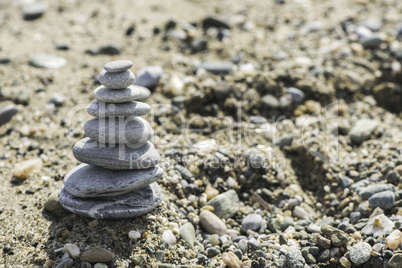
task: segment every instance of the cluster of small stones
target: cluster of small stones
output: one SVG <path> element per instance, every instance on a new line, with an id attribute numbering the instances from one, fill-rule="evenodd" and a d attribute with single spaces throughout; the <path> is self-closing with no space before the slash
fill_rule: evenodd
<path id="1" fill-rule="evenodd" d="M 59 195 L 60 204 L 68 210 L 86 217 L 102 219 L 117 219 L 138 217 L 154 209 L 161 201 L 161 189 L 155 181 L 163 176 L 163 170 L 156 165 L 160 162 L 160 156 L 153 144 L 149 141 L 153 135 L 153 131 L 149 123 L 141 117 L 149 112 L 151 108 L 148 104 L 136 101 L 141 95 L 140 89 L 133 85 L 135 78 L 134 74 L 128 69 L 132 67 L 132 62 L 125 59 L 107 63 L 98 78 L 102 85 L 95 89 L 94 96 L 96 100 L 89 104 L 87 112 L 96 118 L 88 120 L 84 125 L 84 130 L 87 137 L 77 142 L 73 149 L 74 157 L 82 163 L 67 174 L 64 180 L 64 186 Z"/>

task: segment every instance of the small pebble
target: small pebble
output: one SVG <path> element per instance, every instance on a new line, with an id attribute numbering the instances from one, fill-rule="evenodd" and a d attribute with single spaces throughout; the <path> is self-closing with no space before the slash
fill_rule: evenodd
<path id="1" fill-rule="evenodd" d="M 57 69 L 62 67 L 66 65 L 67 63 L 66 59 L 65 59 L 61 57 L 43 53 L 41 53 L 33 56 L 30 61 L 30 64 L 36 67 L 48 69 Z"/>
<path id="2" fill-rule="evenodd" d="M 130 239 L 135 241 L 140 239 L 141 237 L 141 233 L 137 231 L 133 230 L 131 230 L 128 234 L 128 235 Z"/>
<path id="3" fill-rule="evenodd" d="M 248 214 L 242 221 L 242 230 L 245 232 L 249 231 L 247 230 L 257 231 L 260 229 L 262 222 L 262 216 L 258 214 Z"/>
<path id="4" fill-rule="evenodd" d="M 33 172 L 41 169 L 43 165 L 43 161 L 39 158 L 34 158 L 36 159 L 32 159 L 24 161 L 23 161 L 15 165 L 13 172 L 13 176 L 19 179 L 25 179 Z"/>
<path id="5" fill-rule="evenodd" d="M 225 234 L 227 230 L 226 226 L 220 219 L 220 218 L 213 213 L 207 210 L 205 210 L 201 212 L 199 217 L 201 226 L 208 232 L 212 234 L 216 234 L 221 235 Z"/>
<path id="6" fill-rule="evenodd" d="M 172 244 L 173 246 L 176 242 L 176 239 L 171 230 L 166 230 L 162 235 L 162 241 L 171 246 Z"/>
<path id="7" fill-rule="evenodd" d="M 13 116 L 18 113 L 18 108 L 16 105 L 12 104 L 6 106 L 1 109 L 0 110 L 0 126 L 4 124 L 5 124 L 10 121 Z"/>
<path id="8" fill-rule="evenodd" d="M 106 63 L 104 66 L 104 70 L 111 73 L 117 73 L 125 71 L 129 69 L 133 66 L 133 63 L 131 61 L 127 60 L 117 60 L 119 61 L 114 61 Z"/>
<path id="9" fill-rule="evenodd" d="M 68 243 L 64 245 L 64 249 L 67 254 L 73 259 L 77 259 L 80 255 L 80 250 L 77 245 L 69 243 Z"/>
<path id="10" fill-rule="evenodd" d="M 238 256 L 232 252 L 225 252 L 224 254 L 223 252 L 222 259 L 223 261 L 228 267 L 233 268 L 241 268 L 241 262 Z"/>
<path id="11" fill-rule="evenodd" d="M 362 264 L 367 262 L 370 258 L 370 253 L 372 249 L 370 245 L 371 244 L 369 244 L 365 242 L 359 242 L 351 248 L 350 253 L 350 258 L 353 263 L 358 264 Z"/>
<path id="12" fill-rule="evenodd" d="M 150 89 L 154 88 L 158 83 L 163 74 L 163 70 L 162 67 L 158 66 L 146 66 L 138 71 L 136 75 L 136 78 L 135 85 L 143 86 L 144 87 Z"/>
<path id="13" fill-rule="evenodd" d="M 81 261 L 93 263 L 98 262 L 107 262 L 113 260 L 115 256 L 112 252 L 106 249 L 100 248 L 93 248 L 95 249 L 90 249 L 82 253 L 80 257 Z"/>

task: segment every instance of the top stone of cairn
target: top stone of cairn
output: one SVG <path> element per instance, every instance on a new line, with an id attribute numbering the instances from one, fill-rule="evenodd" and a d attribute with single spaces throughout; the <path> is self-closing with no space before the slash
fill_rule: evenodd
<path id="1" fill-rule="evenodd" d="M 133 63 L 131 61 L 127 60 L 119 60 L 117 61 L 113 61 L 108 63 L 104 65 L 104 70 L 111 73 L 117 73 L 125 71 L 129 69 L 133 66 Z"/>

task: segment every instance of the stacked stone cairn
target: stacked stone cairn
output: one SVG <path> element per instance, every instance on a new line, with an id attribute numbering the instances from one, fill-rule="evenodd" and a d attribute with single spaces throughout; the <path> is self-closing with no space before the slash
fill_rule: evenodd
<path id="1" fill-rule="evenodd" d="M 153 131 L 149 123 L 141 117 L 150 111 L 150 106 L 145 103 L 136 101 L 141 95 L 140 89 L 133 85 L 136 76 L 128 69 L 132 67 L 132 62 L 127 60 L 120 60 L 107 63 L 99 76 L 102 86 L 96 88 L 93 94 L 96 100 L 88 105 L 87 112 L 96 117 L 84 123 L 84 130 L 87 137 L 77 142 L 73 149 L 74 157 L 82 163 L 67 174 L 64 180 L 64 186 L 59 195 L 59 201 L 65 209 L 86 217 L 101 219 L 118 219 L 138 217 L 152 210 L 160 204 L 162 197 L 161 189 L 155 181 L 163 176 L 163 169 L 157 166 L 160 161 L 160 156 L 153 144 L 149 141 L 153 135 Z"/>

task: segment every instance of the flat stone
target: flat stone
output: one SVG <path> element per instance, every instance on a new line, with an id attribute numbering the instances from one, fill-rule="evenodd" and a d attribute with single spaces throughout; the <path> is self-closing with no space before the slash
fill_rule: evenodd
<path id="1" fill-rule="evenodd" d="M 116 196 L 142 188 L 154 182 L 163 176 L 163 169 L 157 166 L 148 169 L 134 170 L 112 170 L 92 165 L 84 164 L 80 164 L 68 173 L 64 179 L 64 187 L 66 191 L 75 196 L 82 197 Z"/>
<path id="2" fill-rule="evenodd" d="M 30 61 L 30 64 L 36 67 L 50 69 L 57 69 L 62 67 L 66 65 L 67 61 L 64 58 L 44 53 L 40 53 L 33 56 Z"/>
<path id="3" fill-rule="evenodd" d="M 41 17 L 46 11 L 48 7 L 47 3 L 45 2 L 33 2 L 23 7 L 22 11 L 24 20 L 34 20 Z"/>
<path id="4" fill-rule="evenodd" d="M 148 142 L 141 144 L 134 145 L 130 144 L 108 145 L 101 145 L 97 142 L 89 138 L 84 138 L 76 143 L 73 149 L 74 157 L 79 161 L 90 164 L 100 166 L 105 168 L 122 170 L 129 169 L 143 169 L 155 166 L 160 162 L 160 156 L 152 143 Z"/>
<path id="5" fill-rule="evenodd" d="M 135 84 L 136 85 L 142 86 L 149 89 L 150 88 L 154 88 L 158 83 L 160 79 L 163 74 L 163 70 L 162 67 L 158 66 L 146 66 L 138 71 L 136 75 L 137 77 Z"/>
<path id="6" fill-rule="evenodd" d="M 141 116 L 147 114 L 151 108 L 148 104 L 142 102 L 138 102 L 134 101 L 116 104 L 112 103 L 103 102 L 96 100 L 91 102 L 87 108 L 87 112 L 91 115 L 97 117 L 116 117 L 121 116 L 119 117 Z"/>
<path id="7" fill-rule="evenodd" d="M 127 70 L 119 73 L 115 73 L 107 72 L 104 69 L 99 75 L 99 80 L 101 84 L 110 89 L 122 89 L 126 88 L 134 83 L 135 79 L 134 75 L 131 71 Z"/>
<path id="8" fill-rule="evenodd" d="M 140 94 L 138 98 L 139 101 L 142 101 L 150 97 L 151 93 L 151 92 L 148 88 L 138 85 L 133 85 L 133 87 L 139 90 Z"/>
<path id="9" fill-rule="evenodd" d="M 13 116 L 17 113 L 18 113 L 18 108 L 16 105 L 12 104 L 6 106 L 1 109 L 0 110 L 0 126 L 4 124 L 5 124 L 10 121 Z"/>
<path id="10" fill-rule="evenodd" d="M 378 126 L 379 124 L 377 121 L 369 119 L 359 119 L 349 133 L 349 135 L 352 141 L 357 143 L 361 143 L 368 139 Z"/>
<path id="11" fill-rule="evenodd" d="M 226 192 L 221 194 L 220 194 L 212 199 L 206 204 L 214 207 L 214 212 L 219 218 L 223 218 L 225 219 L 231 217 L 236 214 L 239 208 L 239 202 L 240 204 L 239 198 L 235 190 L 230 190 Z"/>
<path id="12" fill-rule="evenodd" d="M 372 249 L 370 244 L 369 244 L 365 242 L 359 242 L 352 247 L 350 251 L 350 258 L 353 263 L 357 264 L 361 264 L 365 263 L 370 260 L 370 253 Z"/>
<path id="13" fill-rule="evenodd" d="M 144 143 L 152 138 L 153 134 L 153 131 L 148 121 L 140 117 L 108 117 L 104 118 L 94 118 L 87 121 L 84 125 L 84 130 L 86 135 L 90 138 L 102 144 L 120 144 L 122 143 L 127 144 L 131 144 Z"/>
<path id="14" fill-rule="evenodd" d="M 139 98 L 141 93 L 139 89 L 133 85 L 123 89 L 117 90 L 106 88 L 108 87 L 100 86 L 95 89 L 93 95 L 96 100 L 109 103 L 123 103 L 133 101 Z"/>
<path id="15" fill-rule="evenodd" d="M 200 68 L 204 69 L 208 72 L 212 73 L 213 74 L 227 74 L 231 73 L 233 68 L 234 68 L 234 64 L 230 62 L 220 62 L 216 61 L 218 62 L 204 62 L 197 66 L 196 70 L 200 69 Z"/>
<path id="16" fill-rule="evenodd" d="M 279 101 L 276 97 L 271 94 L 267 94 L 262 97 L 262 101 L 261 99 L 263 105 L 268 108 L 272 108 L 274 109 L 279 107 L 280 106 L 280 102 Z"/>
<path id="17" fill-rule="evenodd" d="M 59 199 L 61 204 L 65 209 L 85 217 L 100 219 L 115 219 L 134 218 L 145 214 L 151 211 L 159 205 L 162 200 L 162 191 L 158 184 L 155 182 L 145 187 L 119 196 L 86 198 L 76 197 L 68 193 L 64 187 L 59 194 Z M 81 254 L 81 260 L 87 261 L 89 260 L 83 260 Z"/>
<path id="18" fill-rule="evenodd" d="M 385 191 L 374 194 L 370 197 L 368 201 L 371 208 L 376 208 L 378 207 L 382 209 L 388 209 L 392 207 L 394 205 L 395 201 L 395 196 L 394 192 L 390 191 Z"/>
<path id="19" fill-rule="evenodd" d="M 362 39 L 362 46 L 366 49 L 374 49 L 379 47 L 384 41 L 383 37 L 379 35 L 375 34 L 373 35 Z"/>
<path id="20" fill-rule="evenodd" d="M 225 234 L 227 230 L 226 226 L 217 215 L 216 215 L 210 211 L 206 210 L 203 210 L 200 214 L 199 218 L 201 226 L 208 232 L 212 234 L 216 234 L 221 235 Z"/>
<path id="21" fill-rule="evenodd" d="M 119 60 L 117 61 L 113 61 L 108 63 L 104 65 L 104 70 L 111 73 L 117 73 L 122 72 L 129 69 L 133 66 L 133 63 L 131 61 L 127 60 Z"/>
<path id="22" fill-rule="evenodd" d="M 86 54 L 87 53 L 91 55 L 118 55 L 121 53 L 121 49 L 119 45 L 114 43 L 108 43 L 110 44 L 105 44 L 99 47 L 86 50 Z"/>
<path id="23" fill-rule="evenodd" d="M 395 186 L 391 184 L 375 184 L 377 185 L 372 185 L 368 186 L 360 191 L 359 194 L 360 197 L 367 200 L 368 199 L 373 195 L 380 192 L 387 191 L 391 191 L 395 192 Z"/>
<path id="24" fill-rule="evenodd" d="M 98 262 L 107 262 L 113 260 L 115 256 L 112 252 L 106 249 L 100 248 L 93 248 L 95 249 L 90 249 L 82 253 L 80 259 L 82 260 L 81 261 L 93 263 Z"/>
<path id="25" fill-rule="evenodd" d="M 188 222 L 187 222 L 180 227 L 180 233 L 181 239 L 182 239 L 188 244 L 190 248 L 192 248 L 194 247 L 194 243 L 196 238 L 196 234 L 195 229 L 192 223 Z"/>

